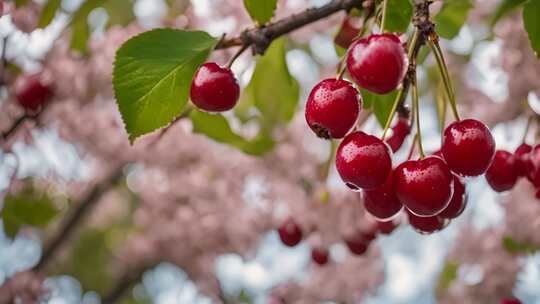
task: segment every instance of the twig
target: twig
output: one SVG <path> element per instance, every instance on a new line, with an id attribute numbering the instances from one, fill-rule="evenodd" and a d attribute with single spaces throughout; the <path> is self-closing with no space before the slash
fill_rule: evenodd
<path id="1" fill-rule="evenodd" d="M 124 273 L 116 282 L 109 292 L 102 297 L 102 304 L 111 304 L 116 303 L 124 297 L 129 289 L 134 286 L 137 282 L 141 281 L 142 277 L 147 270 L 154 266 L 152 265 L 145 265 Z"/>
<path id="2" fill-rule="evenodd" d="M 339 11 L 347 11 L 355 7 L 362 8 L 362 3 L 367 0 L 334 0 L 323 6 L 315 8 L 310 8 L 300 13 L 295 14 L 265 26 L 244 31 L 240 36 L 223 40 L 217 44 L 216 49 L 223 49 L 238 46 L 244 46 L 251 47 L 254 54 L 263 54 L 273 40 L 283 35 L 309 24 L 325 18 Z"/>

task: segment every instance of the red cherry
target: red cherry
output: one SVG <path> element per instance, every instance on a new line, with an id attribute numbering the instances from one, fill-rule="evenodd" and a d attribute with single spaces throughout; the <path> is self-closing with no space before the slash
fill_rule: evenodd
<path id="1" fill-rule="evenodd" d="M 540 189 L 536 189 L 535 197 L 538 199 L 540 199 Z"/>
<path id="2" fill-rule="evenodd" d="M 515 298 L 505 298 L 500 301 L 500 304 L 520 304 L 522 303 L 519 299 Z"/>
<path id="3" fill-rule="evenodd" d="M 454 122 L 447 127 L 444 132 L 442 146 L 441 150 L 445 160 L 452 171 L 461 175 L 468 176 L 477 176 L 485 173 L 492 161 L 495 153 L 495 142 L 488 128 L 482 122 L 472 119 L 461 120 Z"/>
<path id="4" fill-rule="evenodd" d="M 394 186 L 395 192 L 400 201 L 413 213 L 419 216 L 432 216 L 438 214 L 448 206 L 453 193 L 453 176 L 445 162 L 437 156 L 429 156 L 425 158 L 417 161 L 407 161 L 398 166 L 394 172 Z"/>
<path id="5" fill-rule="evenodd" d="M 34 111 L 39 109 L 43 105 L 51 98 L 53 93 L 51 87 L 45 84 L 42 80 L 40 74 L 35 74 L 29 75 L 22 76 L 18 78 L 15 84 L 15 91 L 16 99 L 20 106 L 21 106 L 27 110 L 31 110 Z"/>
<path id="6" fill-rule="evenodd" d="M 395 194 L 393 187 L 393 181 L 392 174 L 389 174 L 387 180 L 384 184 L 373 190 L 368 190 L 364 191 L 364 205 L 367 212 L 368 212 L 377 219 L 382 220 L 387 220 L 393 217 L 400 212 L 403 206 Z"/>
<path id="7" fill-rule="evenodd" d="M 356 234 L 345 239 L 345 242 L 347 246 L 351 252 L 352 253 L 356 255 L 362 255 L 367 251 L 369 244 L 372 240 L 371 235 L 367 235 L 361 232 L 357 232 Z"/>
<path id="8" fill-rule="evenodd" d="M 319 265 L 324 265 L 328 263 L 329 259 L 329 252 L 327 248 L 318 246 L 313 248 L 312 249 L 311 254 L 313 261 Z"/>
<path id="9" fill-rule="evenodd" d="M 501 150 L 496 151 L 495 156 L 491 165 L 485 174 L 486 179 L 491 188 L 497 192 L 502 192 L 510 190 L 515 186 L 518 177 L 518 173 L 516 168 L 514 155 L 507 151 Z"/>
<path id="10" fill-rule="evenodd" d="M 528 179 L 534 186 L 539 187 L 540 185 L 540 144 L 534 147 L 526 159 L 526 167 L 527 177 Z"/>
<path id="11" fill-rule="evenodd" d="M 386 33 L 384 34 L 373 34 L 366 38 L 360 39 L 356 41 L 350 46 L 347 57 L 347 68 L 354 81 L 361 87 L 378 94 L 386 94 L 398 87 L 405 75 L 407 68 L 407 59 L 405 50 L 398 36 L 393 34 Z"/>
<path id="12" fill-rule="evenodd" d="M 523 143 L 514 151 L 516 169 L 519 177 L 522 177 L 527 175 L 527 163 L 529 155 L 529 154 L 532 150 L 532 146 L 525 143 Z"/>
<path id="13" fill-rule="evenodd" d="M 193 79 L 191 87 L 191 100 L 201 110 L 212 112 L 222 112 L 232 109 L 236 104 L 238 100 L 240 92 L 240 88 L 234 75 L 230 69 L 225 67 L 221 67 L 213 62 L 206 63 L 199 67 Z"/>
<path id="14" fill-rule="evenodd" d="M 395 126 L 392 127 L 392 135 L 386 139 L 386 143 L 391 147 L 392 152 L 396 152 L 402 145 L 405 139 L 410 133 L 411 129 L 408 119 L 400 117 L 397 122 Z"/>
<path id="15" fill-rule="evenodd" d="M 425 217 L 421 217 L 417 216 L 410 212 L 408 213 L 409 224 L 418 232 L 422 234 L 430 234 L 434 232 L 442 230 L 446 224 L 444 219 L 438 216 Z"/>
<path id="16" fill-rule="evenodd" d="M 451 219 L 457 218 L 458 216 L 462 214 L 465 208 L 467 203 L 467 199 L 465 191 L 465 186 L 461 180 L 457 175 L 453 174 L 453 184 L 454 190 L 451 201 L 448 205 L 438 216 L 442 218 Z"/>
<path id="17" fill-rule="evenodd" d="M 376 225 L 379 233 L 387 235 L 391 234 L 398 226 L 398 223 L 394 221 L 377 221 Z"/>
<path id="18" fill-rule="evenodd" d="M 306 103 L 305 116 L 307 123 L 317 136 L 328 139 L 333 138 L 343 138 L 356 123 L 360 109 L 360 100 L 358 92 L 350 82 L 344 80 L 330 79 L 325 79 L 316 85 L 311 92 Z"/>
<path id="19" fill-rule="evenodd" d="M 303 234 L 300 228 L 292 218 L 287 218 L 281 225 L 278 229 L 279 236 L 283 244 L 290 247 L 294 247 L 301 242 Z"/>
<path id="20" fill-rule="evenodd" d="M 342 141 L 339 146 L 336 153 L 336 167 L 338 172 L 345 183 L 352 189 L 357 190 L 360 188 L 366 190 L 371 190 L 380 186 L 385 182 L 391 171 L 392 167 L 392 162 L 391 153 L 389 147 L 378 138 L 360 131 L 356 131 L 347 135 Z"/>
<path id="21" fill-rule="evenodd" d="M 343 21 L 339 30 L 334 39 L 334 43 L 339 46 L 343 48 L 347 49 L 355 38 L 357 37 L 361 27 L 357 25 L 354 19 L 349 16 L 346 16 Z"/>

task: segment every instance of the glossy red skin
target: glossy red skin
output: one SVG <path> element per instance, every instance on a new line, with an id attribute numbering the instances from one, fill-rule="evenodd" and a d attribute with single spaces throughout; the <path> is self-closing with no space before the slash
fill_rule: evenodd
<path id="1" fill-rule="evenodd" d="M 500 304 L 519 304 L 523 303 L 518 299 L 516 298 L 505 298 L 507 299 L 502 299 L 500 302 Z"/>
<path id="2" fill-rule="evenodd" d="M 445 228 L 446 224 L 445 222 L 446 220 L 438 216 L 425 217 L 421 217 L 417 216 L 410 212 L 406 212 L 408 213 L 409 224 L 413 227 L 413 229 L 422 234 L 430 234 L 434 232 L 439 231 Z"/>
<path id="3" fill-rule="evenodd" d="M 213 62 L 208 62 L 199 67 L 193 79 L 190 93 L 193 104 L 202 110 L 212 112 L 222 112 L 232 109 L 236 104 L 238 100 L 240 92 L 240 88 L 234 75 L 229 68 L 223 68 Z"/>
<path id="4" fill-rule="evenodd" d="M 329 259 L 329 252 L 327 248 L 318 246 L 313 248 L 312 249 L 311 253 L 312 259 L 316 264 L 320 265 L 324 265 L 328 263 Z"/>
<path id="5" fill-rule="evenodd" d="M 349 73 L 355 82 L 361 87 L 378 94 L 385 94 L 397 88 L 403 79 L 407 69 L 408 62 L 405 50 L 398 36 L 390 33 L 374 34 L 356 41 L 349 47 L 347 58 L 347 66 Z"/>
<path id="6" fill-rule="evenodd" d="M 33 111 L 37 110 L 47 102 L 51 98 L 53 93 L 51 87 L 43 83 L 39 74 L 30 75 L 22 76 L 16 81 L 15 87 L 15 93 L 18 104 L 27 110 L 31 110 Z"/>
<path id="7" fill-rule="evenodd" d="M 540 185 L 540 144 L 535 146 L 529 154 L 529 155 L 526 160 L 526 165 L 527 179 L 532 182 L 534 186 L 539 187 Z"/>
<path id="8" fill-rule="evenodd" d="M 307 101 L 305 111 L 305 117 L 309 126 L 318 137 L 329 139 L 332 138 L 343 138 L 351 129 L 355 125 L 360 111 L 361 103 L 360 96 L 351 83 L 345 80 L 329 79 L 325 79 L 316 85 L 312 90 Z"/>
<path id="9" fill-rule="evenodd" d="M 349 187 L 356 190 L 360 189 L 369 190 L 375 189 L 383 184 L 391 172 L 392 168 L 392 162 L 391 153 L 389 147 L 378 138 L 360 131 L 356 131 L 347 135 L 342 141 L 339 146 L 336 153 L 336 168 L 342 179 Z"/>
<path id="10" fill-rule="evenodd" d="M 355 38 L 357 37 L 360 31 L 360 27 L 355 24 L 354 20 L 350 16 L 346 16 L 343 21 L 340 29 L 336 35 L 334 39 L 335 44 L 343 48 L 347 49 Z"/>
<path id="11" fill-rule="evenodd" d="M 480 121 L 472 119 L 461 120 L 454 122 L 447 127 L 444 132 L 441 150 L 445 160 L 452 171 L 463 176 L 477 176 L 485 173 L 491 164 L 495 153 L 495 142 L 488 128 Z"/>
<path id="12" fill-rule="evenodd" d="M 390 234 L 398 227 L 398 223 L 394 221 L 377 221 L 377 224 L 376 224 L 378 232 L 382 234 L 388 235 Z"/>
<path id="13" fill-rule="evenodd" d="M 523 143 L 514 151 L 516 169 L 519 177 L 523 177 L 527 175 L 527 163 L 529 155 L 529 154 L 532 150 L 532 146 L 525 143 Z"/>
<path id="14" fill-rule="evenodd" d="M 405 139 L 410 133 L 411 129 L 408 119 L 400 117 L 397 122 L 392 128 L 392 135 L 385 140 L 393 152 L 398 151 L 402 145 Z"/>
<path id="15" fill-rule="evenodd" d="M 465 186 L 460 177 L 455 174 L 451 174 L 453 175 L 453 184 L 454 190 L 451 201 L 446 208 L 442 212 L 438 214 L 438 216 L 447 219 L 452 219 L 456 218 L 462 214 L 466 207 L 467 203 L 467 198 Z"/>
<path id="16" fill-rule="evenodd" d="M 393 181 L 392 174 L 390 174 L 387 179 L 385 183 L 379 187 L 373 190 L 368 190 L 364 191 L 364 206 L 367 212 L 379 220 L 388 220 L 392 218 L 396 215 L 402 210 L 403 206 L 395 194 L 393 186 Z"/>
<path id="17" fill-rule="evenodd" d="M 395 169 L 393 182 L 396 195 L 402 204 L 413 213 L 419 216 L 433 216 L 439 213 L 447 207 L 453 195 L 453 176 L 445 162 L 441 158 L 434 156 L 430 156 L 416 161 L 412 160 L 404 162 Z"/>
<path id="18" fill-rule="evenodd" d="M 513 154 L 507 151 L 501 150 L 497 150 L 494 158 L 491 165 L 485 174 L 486 179 L 488 183 L 494 191 L 498 192 L 502 192 L 510 190 L 514 187 L 517 181 L 518 176 L 518 172 L 516 166 L 515 158 Z"/>
<path id="19" fill-rule="evenodd" d="M 300 228 L 292 218 L 287 218 L 281 225 L 278 229 L 279 236 L 283 244 L 290 247 L 294 247 L 301 242 L 303 234 Z"/>

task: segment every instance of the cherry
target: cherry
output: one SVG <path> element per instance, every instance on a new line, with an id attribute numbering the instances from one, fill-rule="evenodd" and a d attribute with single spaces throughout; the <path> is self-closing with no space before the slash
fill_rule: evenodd
<path id="1" fill-rule="evenodd" d="M 408 215 L 409 223 L 416 231 L 422 234 L 430 234 L 434 232 L 442 230 L 446 224 L 444 219 L 438 216 L 425 217 L 421 217 L 417 216 L 409 211 L 408 210 Z"/>
<path id="2" fill-rule="evenodd" d="M 492 161 L 495 153 L 495 142 L 488 128 L 482 122 L 472 119 L 461 120 L 454 122 L 447 127 L 444 132 L 441 150 L 445 160 L 452 171 L 464 176 L 477 176 L 485 173 Z"/>
<path id="3" fill-rule="evenodd" d="M 347 58 L 347 68 L 354 81 L 361 87 L 378 94 L 386 94 L 398 87 L 405 75 L 407 68 L 407 59 L 405 50 L 398 36 L 394 34 L 385 33 L 383 34 L 374 34 L 356 41 L 349 47 Z"/>
<path id="4" fill-rule="evenodd" d="M 398 223 L 394 221 L 377 221 L 376 226 L 379 233 L 387 235 L 391 234 L 398 226 Z"/>
<path id="5" fill-rule="evenodd" d="M 516 169 L 519 177 L 522 177 L 527 175 L 527 162 L 529 155 L 529 154 L 532 150 L 532 146 L 525 143 L 523 143 L 514 151 Z"/>
<path id="6" fill-rule="evenodd" d="M 456 218 L 463 213 L 467 203 L 466 195 L 465 190 L 465 186 L 461 180 L 457 175 L 453 174 L 453 182 L 454 192 L 449 204 L 438 216 L 442 218 L 448 219 L 452 219 Z"/>
<path id="7" fill-rule="evenodd" d="M 345 242 L 347 246 L 351 252 L 352 253 L 356 255 L 363 255 L 367 250 L 370 242 L 373 240 L 370 235 L 367 235 L 361 232 L 357 232 L 356 234 L 345 239 Z"/>
<path id="8" fill-rule="evenodd" d="M 360 109 L 360 100 L 358 92 L 349 81 L 334 79 L 325 79 L 316 85 L 311 92 L 306 103 L 305 116 L 307 122 L 310 127 L 319 137 L 328 139 L 333 138 L 343 138 L 350 130 L 354 125 L 357 120 Z"/>
<path id="9" fill-rule="evenodd" d="M 279 236 L 283 244 L 290 247 L 294 247 L 301 242 L 303 234 L 300 228 L 292 218 L 287 218 L 281 225 L 278 229 Z"/>
<path id="10" fill-rule="evenodd" d="M 495 156 L 491 165 L 485 174 L 486 179 L 491 188 L 497 192 L 502 192 L 507 191 L 511 189 L 515 186 L 518 176 L 515 159 L 513 154 L 507 151 L 499 150 L 495 152 Z"/>
<path id="11" fill-rule="evenodd" d="M 17 101 L 24 109 L 34 111 L 39 109 L 43 105 L 51 98 L 53 93 L 52 88 L 44 83 L 41 78 L 41 74 L 34 74 L 32 75 L 28 75 L 22 76 L 18 78 L 15 84 L 15 95 Z"/>
<path id="12" fill-rule="evenodd" d="M 529 154 L 529 155 L 526 159 L 526 165 L 527 177 L 530 182 L 535 186 L 538 187 L 540 186 L 540 144 L 535 146 Z"/>
<path id="13" fill-rule="evenodd" d="M 515 298 L 505 298 L 500 301 L 500 304 L 520 304 L 522 303 L 519 299 Z"/>
<path id="14" fill-rule="evenodd" d="M 413 213 L 419 216 L 432 216 L 438 214 L 447 207 L 452 197 L 453 191 L 453 177 L 446 163 L 440 158 L 436 156 L 429 156 L 425 158 L 417 161 L 410 160 L 403 163 L 396 168 L 394 172 L 394 189 L 397 196 L 401 202 Z"/>
<path id="15" fill-rule="evenodd" d="M 352 189 L 357 190 L 361 188 L 365 190 L 373 190 L 380 186 L 385 182 L 391 171 L 392 167 L 392 160 L 390 150 L 388 146 L 378 138 L 360 131 L 356 131 L 347 135 L 342 141 L 339 146 L 336 153 L 336 167 L 339 174 L 345 183 Z"/>
<path id="16" fill-rule="evenodd" d="M 393 181 L 392 174 L 389 174 L 388 178 L 384 184 L 373 190 L 368 190 L 364 191 L 364 204 L 366 211 L 372 215 L 377 219 L 382 220 L 387 220 L 393 217 L 400 212 L 403 206 L 395 194 L 393 187 Z"/>
<path id="17" fill-rule="evenodd" d="M 319 265 L 324 265 L 328 263 L 329 259 L 329 252 L 327 248 L 319 246 L 312 248 L 311 254 L 313 261 Z"/>
<path id="18" fill-rule="evenodd" d="M 349 47 L 352 42 L 358 35 L 360 31 L 360 27 L 356 23 L 354 19 L 349 16 L 346 16 L 343 21 L 339 30 L 334 39 L 334 43 L 339 46 L 346 49 Z"/>
<path id="19" fill-rule="evenodd" d="M 208 62 L 199 67 L 194 76 L 191 87 L 191 100 L 201 110 L 212 112 L 222 112 L 232 109 L 236 104 L 238 100 L 240 92 L 240 88 L 234 75 L 230 69 L 225 67 L 221 67 L 213 62 Z"/>
<path id="20" fill-rule="evenodd" d="M 400 117 L 397 122 L 392 128 L 392 135 L 386 139 L 386 142 L 390 147 L 393 153 L 400 149 L 406 137 L 410 134 L 411 128 L 408 119 L 404 118 L 405 117 Z"/>

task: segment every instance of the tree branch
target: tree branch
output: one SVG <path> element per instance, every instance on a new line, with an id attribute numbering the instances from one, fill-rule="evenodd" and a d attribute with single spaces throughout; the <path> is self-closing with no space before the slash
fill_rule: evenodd
<path id="1" fill-rule="evenodd" d="M 296 14 L 290 16 L 262 27 L 252 29 L 244 31 L 240 36 L 229 39 L 224 39 L 216 45 L 216 49 L 224 49 L 237 46 L 251 46 L 254 54 L 263 54 L 269 46 L 272 41 L 281 36 L 309 24 L 325 18 L 339 11 L 348 11 L 355 7 L 361 8 L 363 3 L 367 0 L 334 0 L 323 6 L 315 8 L 310 8 L 300 13 Z"/>
<path id="2" fill-rule="evenodd" d="M 126 272 L 116 281 L 115 285 L 111 288 L 109 292 L 102 297 L 102 304 L 111 304 L 116 303 L 123 298 L 128 290 L 134 285 L 141 280 L 145 272 L 154 266 L 150 264 L 136 268 Z"/>
<path id="3" fill-rule="evenodd" d="M 105 179 L 93 187 L 81 200 L 75 207 L 71 214 L 65 218 L 57 232 L 44 246 L 43 253 L 37 265 L 32 269 L 36 271 L 41 271 L 58 250 L 70 237 L 73 233 L 77 224 L 83 219 L 86 214 L 112 186 L 119 182 L 123 175 L 122 166 L 114 170 L 106 179 Z"/>

